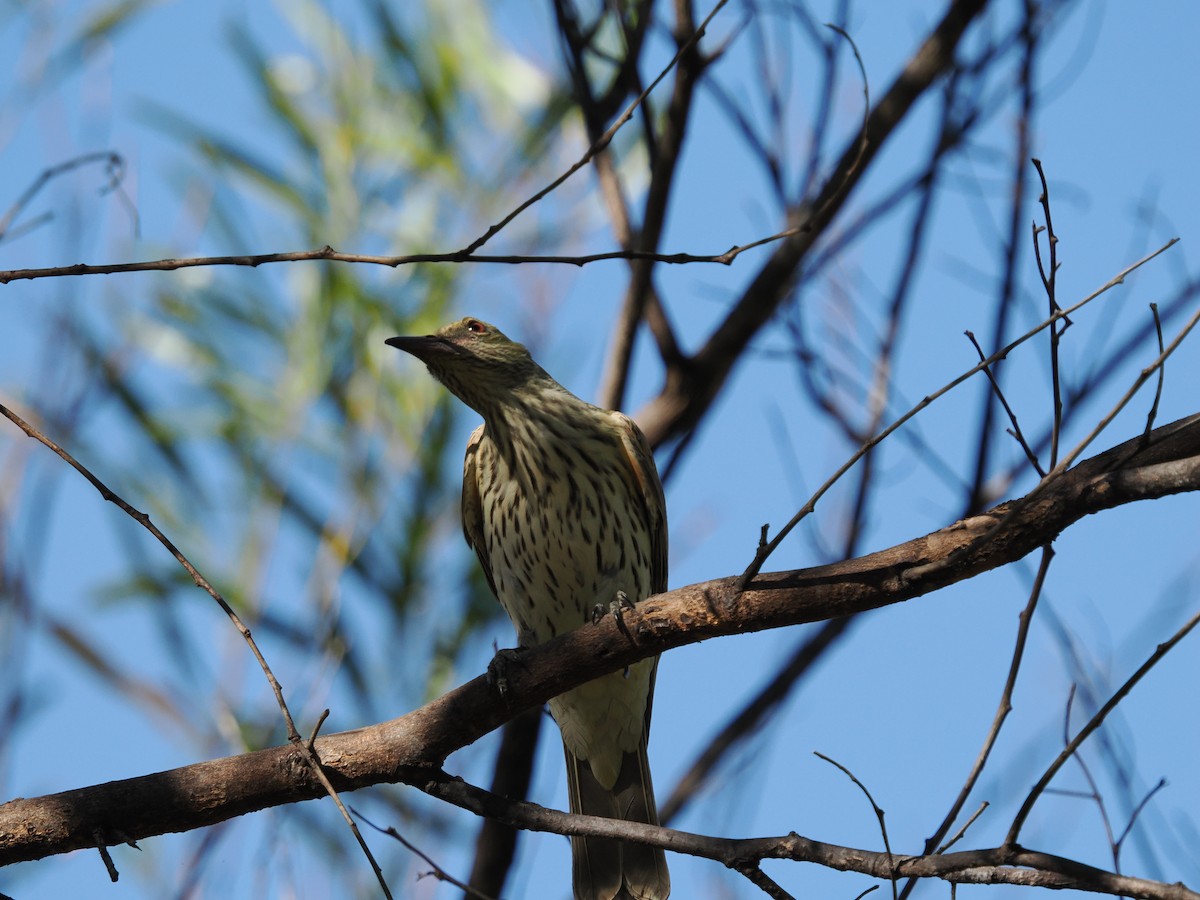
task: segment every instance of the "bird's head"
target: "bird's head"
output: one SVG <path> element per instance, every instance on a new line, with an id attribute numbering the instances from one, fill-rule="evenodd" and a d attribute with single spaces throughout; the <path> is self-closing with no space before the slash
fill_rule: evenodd
<path id="1" fill-rule="evenodd" d="M 523 345 L 508 338 L 495 326 L 470 316 L 442 327 L 436 334 L 421 336 L 401 336 L 388 339 L 387 344 L 411 354 L 426 364 L 431 374 L 467 405 L 486 417 L 489 412 L 509 401 L 523 389 L 535 386 L 544 380 L 553 383 Z"/>

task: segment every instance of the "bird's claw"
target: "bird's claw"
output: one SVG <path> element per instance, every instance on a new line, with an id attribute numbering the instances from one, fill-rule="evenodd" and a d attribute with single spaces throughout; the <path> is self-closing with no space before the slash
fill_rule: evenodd
<path id="1" fill-rule="evenodd" d="M 526 648 L 519 647 L 499 649 L 487 666 L 486 677 L 487 684 L 497 690 L 503 700 L 507 701 L 509 688 L 509 674 L 513 669 L 514 664 L 524 665 L 523 658 Z"/>
<path id="2" fill-rule="evenodd" d="M 606 614 L 611 614 L 617 621 L 619 626 L 623 624 L 623 614 L 625 609 L 632 610 L 636 608 L 635 604 L 623 590 L 618 590 L 613 600 L 608 603 L 607 607 L 602 603 L 596 603 L 592 610 L 592 624 L 598 624 Z"/>

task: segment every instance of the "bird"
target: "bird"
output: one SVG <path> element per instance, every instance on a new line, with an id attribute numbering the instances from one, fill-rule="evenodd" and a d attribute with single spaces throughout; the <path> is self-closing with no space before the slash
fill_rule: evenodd
<path id="1" fill-rule="evenodd" d="M 468 316 L 429 335 L 393 337 L 385 342 L 420 359 L 439 382 L 484 419 L 469 438 L 463 466 L 462 525 L 491 589 L 515 627 L 519 648 L 531 647 L 578 628 L 610 609 L 615 613 L 666 589 L 668 537 L 664 493 L 650 447 L 639 427 L 627 415 L 592 405 L 569 392 L 534 361 L 528 350 L 485 321 Z M 587 683 L 548 701 L 564 745 L 570 812 L 658 825 L 658 816 L 646 752 L 658 656 Z M 572 836 L 573 886 L 575 900 L 662 900 L 670 894 L 670 882 L 664 850 L 623 840 Z"/>

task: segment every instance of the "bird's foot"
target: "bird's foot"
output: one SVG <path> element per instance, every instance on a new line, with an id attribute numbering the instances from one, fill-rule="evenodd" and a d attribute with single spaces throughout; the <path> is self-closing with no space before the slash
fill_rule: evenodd
<path id="1" fill-rule="evenodd" d="M 634 603 L 623 590 L 618 590 L 614 599 L 610 604 L 610 610 L 614 616 L 620 619 L 624 609 L 634 610 L 636 607 Z"/>
<path id="2" fill-rule="evenodd" d="M 528 649 L 523 647 L 499 649 L 488 665 L 486 675 L 487 684 L 497 690 L 503 700 L 507 701 L 509 688 L 509 675 L 513 670 L 515 665 L 525 666 L 523 658 Z"/>
<path id="3" fill-rule="evenodd" d="M 606 605 L 598 602 L 592 609 L 592 624 L 598 624 L 606 614 L 612 614 L 620 627 L 623 623 L 623 614 L 625 609 L 632 610 L 636 608 L 635 604 L 623 590 L 618 590 L 613 600 Z"/>

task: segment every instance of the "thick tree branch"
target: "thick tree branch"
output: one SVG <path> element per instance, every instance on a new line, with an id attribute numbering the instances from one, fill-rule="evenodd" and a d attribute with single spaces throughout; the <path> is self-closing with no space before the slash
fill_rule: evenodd
<path id="1" fill-rule="evenodd" d="M 810 569 L 761 574 L 738 596 L 735 576 L 693 585 L 648 598 L 620 624 L 610 618 L 529 650 L 508 674 L 510 705 L 501 704 L 482 676 L 396 720 L 318 739 L 314 745 L 334 787 L 347 791 L 385 781 L 421 785 L 438 778 L 444 758 L 528 709 L 578 684 L 663 651 L 710 638 L 831 619 L 911 599 L 1020 559 L 1087 515 L 1128 503 L 1200 489 L 1200 413 L 1141 435 L 1079 464 L 1041 486 L 1030 499 L 1009 502 L 931 534 L 866 556 Z M 14 800 L 0 806 L 0 865 L 58 853 L 206 826 L 256 810 L 324 795 L 298 747 L 284 746 L 38 798 Z"/>

